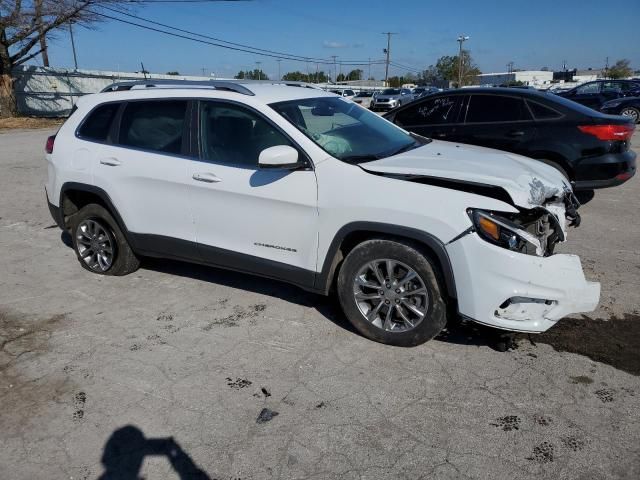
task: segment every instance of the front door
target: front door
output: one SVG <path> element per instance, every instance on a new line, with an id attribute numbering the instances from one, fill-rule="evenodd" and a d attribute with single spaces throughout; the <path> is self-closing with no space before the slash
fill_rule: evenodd
<path id="1" fill-rule="evenodd" d="M 271 146 L 288 145 L 298 148 L 285 134 L 261 114 L 245 106 L 221 101 L 203 101 L 199 105 L 199 136 L 201 162 L 192 172 L 192 190 L 191 199 L 198 245 L 203 261 L 276 278 L 283 278 L 291 282 L 308 286 L 313 284 L 317 255 L 318 232 L 317 189 L 316 177 L 310 162 L 309 168 L 297 170 L 277 169 L 259 169 L 258 158 L 261 151 Z"/>

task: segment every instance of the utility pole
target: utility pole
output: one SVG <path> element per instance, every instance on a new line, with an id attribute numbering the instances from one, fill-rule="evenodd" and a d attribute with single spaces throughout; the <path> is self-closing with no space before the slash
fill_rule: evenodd
<path id="1" fill-rule="evenodd" d="M 316 84 L 319 83 L 319 65 L 320 64 L 316 63 L 316 82 L 315 82 Z"/>
<path id="2" fill-rule="evenodd" d="M 256 61 L 257 68 L 258 74 L 258 80 L 261 80 L 261 73 L 260 66 L 262 62 L 260 61 Z"/>
<path id="3" fill-rule="evenodd" d="M 368 75 L 367 80 L 370 80 L 371 78 L 371 59 L 369 56 L 368 63 Z"/>
<path id="4" fill-rule="evenodd" d="M 334 80 L 333 78 L 334 83 L 336 83 L 337 77 L 337 70 L 336 61 L 337 57 L 336 55 L 332 55 L 331 58 L 333 59 L 334 67 Z"/>
<path id="5" fill-rule="evenodd" d="M 607 55 L 605 63 L 605 74 L 604 78 L 606 79 L 608 78 L 609 62 L 609 58 Z"/>
<path id="6" fill-rule="evenodd" d="M 74 39 L 72 27 L 72 21 L 69 21 L 69 30 L 74 62 L 74 70 L 78 70 L 78 65 L 76 52 Z"/>
<path id="7" fill-rule="evenodd" d="M 511 61 L 507 63 L 507 73 L 513 73 L 514 69 L 514 63 L 515 62 Z"/>
<path id="8" fill-rule="evenodd" d="M 35 0 L 34 6 L 36 21 L 38 28 L 39 41 L 40 45 L 43 64 L 44 67 L 49 67 L 48 49 L 46 41 L 46 35 L 44 32 L 44 28 L 42 24 L 42 4 L 43 0 Z"/>
<path id="9" fill-rule="evenodd" d="M 281 59 L 277 59 L 278 65 L 278 81 L 282 80 L 281 73 Z"/>
<path id="10" fill-rule="evenodd" d="M 206 68 L 204 67 L 201 68 L 202 75 L 203 77 L 206 76 Z"/>
<path id="11" fill-rule="evenodd" d="M 459 61 L 458 84 L 458 88 L 462 88 L 463 68 L 463 54 L 462 56 L 463 48 L 463 43 L 468 40 L 469 40 L 469 36 L 460 35 L 457 39 L 459 43 Z"/>
<path id="12" fill-rule="evenodd" d="M 382 50 L 386 55 L 385 81 L 385 87 L 387 86 L 390 58 L 390 40 L 392 35 L 396 35 L 398 33 L 390 32 L 383 32 L 384 35 L 387 35 L 387 48 Z"/>

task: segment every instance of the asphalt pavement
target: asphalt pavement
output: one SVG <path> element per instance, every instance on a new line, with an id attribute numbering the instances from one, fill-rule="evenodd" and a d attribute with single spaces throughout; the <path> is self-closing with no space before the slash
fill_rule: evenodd
<path id="1" fill-rule="evenodd" d="M 65 236 L 54 225 L 46 206 L 43 188 L 46 171 L 43 149 L 49 130 L 0 132 L 0 478 L 12 480 L 122 478 L 175 479 L 351 479 L 434 478 L 531 479 L 640 479 L 640 372 L 632 365 L 638 361 L 637 334 L 640 323 L 640 223 L 637 218 L 640 201 L 640 181 L 637 177 L 623 186 L 598 192 L 593 200 L 582 207 L 582 224 L 560 250 L 580 254 L 588 278 L 602 282 L 601 306 L 595 313 L 568 319 L 544 336 L 520 336 L 514 351 L 496 352 L 492 332 L 463 326 L 419 347 L 406 349 L 380 345 L 359 336 L 348 325 L 332 301 L 271 280 L 168 261 L 147 261 L 139 271 L 126 277 L 101 277 L 81 269 Z M 616 328 L 620 341 L 609 334 Z"/>

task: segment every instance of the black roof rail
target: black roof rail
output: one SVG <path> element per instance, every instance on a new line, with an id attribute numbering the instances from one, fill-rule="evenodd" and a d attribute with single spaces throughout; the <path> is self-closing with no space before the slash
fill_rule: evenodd
<path id="1" fill-rule="evenodd" d="M 209 88 L 219 90 L 233 91 L 245 95 L 255 95 L 252 91 L 240 84 L 232 81 L 216 80 L 195 81 L 191 80 L 149 79 L 147 80 L 137 80 L 116 82 L 104 88 L 101 92 L 128 91 L 137 87 L 142 88 Z"/>
<path id="2" fill-rule="evenodd" d="M 252 85 L 266 84 L 291 86 L 304 88 L 321 89 L 317 86 L 306 82 L 265 80 L 195 80 L 147 79 L 145 80 L 133 80 L 116 82 L 104 88 L 101 92 L 127 91 L 128 90 L 142 88 L 209 88 L 219 90 L 231 91 L 246 95 L 256 95 L 248 88 Z"/>

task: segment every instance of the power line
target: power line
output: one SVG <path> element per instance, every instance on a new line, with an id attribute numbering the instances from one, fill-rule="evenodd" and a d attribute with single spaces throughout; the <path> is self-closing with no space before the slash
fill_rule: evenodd
<path id="1" fill-rule="evenodd" d="M 188 35 L 183 35 L 116 17 L 95 11 L 93 13 L 106 18 L 130 25 L 168 35 L 231 50 L 258 55 L 294 61 L 310 61 L 330 65 L 335 62 L 328 59 L 309 57 L 253 47 L 248 45 L 227 41 L 214 37 L 183 29 L 151 20 L 132 14 L 108 7 L 102 6 L 101 8 L 154 25 L 184 33 Z M 368 65 L 368 61 L 355 60 L 342 63 L 346 65 L 357 66 Z M 214 41 L 201 40 L 192 36 L 199 37 Z"/>

